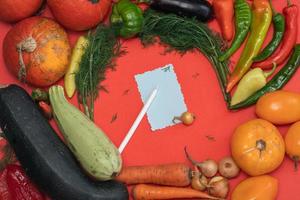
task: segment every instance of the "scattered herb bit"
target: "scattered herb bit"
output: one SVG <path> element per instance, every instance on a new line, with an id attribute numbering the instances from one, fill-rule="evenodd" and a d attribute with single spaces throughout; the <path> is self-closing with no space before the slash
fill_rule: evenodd
<path id="1" fill-rule="evenodd" d="M 215 137 L 210 135 L 209 135 L 204 136 L 210 141 L 216 141 Z"/>
<path id="2" fill-rule="evenodd" d="M 120 56 L 122 52 L 120 43 L 115 34 L 114 27 L 111 27 L 103 25 L 99 25 L 95 31 L 90 31 L 87 36 L 88 41 L 89 39 L 89 44 L 84 54 L 83 54 L 79 69 L 80 69 L 76 75 L 76 87 L 78 88 L 78 92 L 79 102 L 82 102 L 84 109 L 86 115 L 92 120 L 94 119 L 94 102 L 97 97 L 99 92 L 99 88 L 103 87 L 98 85 L 105 79 L 105 74 L 106 70 L 114 67 L 113 62 L 116 57 Z"/>
<path id="3" fill-rule="evenodd" d="M 116 121 L 118 117 L 118 113 L 115 113 L 112 117 L 110 124 L 111 123 L 112 123 Z"/>
<path id="4" fill-rule="evenodd" d="M 193 75 L 191 76 L 195 79 L 197 79 L 198 78 L 200 74 L 198 72 Z"/>
<path id="5" fill-rule="evenodd" d="M 130 89 L 128 89 L 123 92 L 123 96 L 128 95 L 128 94 L 130 91 Z"/>
<path id="6" fill-rule="evenodd" d="M 222 53 L 222 47 L 223 43 L 222 39 L 209 29 L 205 24 L 200 22 L 195 19 L 184 18 L 177 16 L 173 14 L 165 14 L 154 11 L 152 9 L 148 9 L 144 15 L 144 26 L 140 35 L 141 40 L 144 45 L 151 44 L 157 42 L 156 37 L 159 37 L 161 43 L 169 45 L 171 49 L 184 53 L 191 50 L 196 49 L 203 53 L 210 61 L 216 73 L 224 98 L 228 105 L 230 101 L 230 95 L 226 91 L 227 79 L 229 72 L 227 62 L 221 62 L 217 59 Z"/>
<path id="7" fill-rule="evenodd" d="M 170 72 L 170 66 L 164 68 L 162 68 L 162 71 L 166 72 Z"/>

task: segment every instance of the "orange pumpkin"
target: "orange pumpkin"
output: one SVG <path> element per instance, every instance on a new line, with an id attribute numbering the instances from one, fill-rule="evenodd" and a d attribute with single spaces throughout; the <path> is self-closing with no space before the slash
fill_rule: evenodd
<path id="1" fill-rule="evenodd" d="M 297 169 L 298 165 L 299 160 L 300 162 L 300 121 L 295 123 L 288 129 L 288 131 L 285 137 L 285 142 L 286 152 L 289 156 L 295 163 L 295 169 Z"/>
<path id="2" fill-rule="evenodd" d="M 8 32 L 3 42 L 3 54 L 5 63 L 11 72 L 21 80 L 36 86 L 48 86 L 59 80 L 66 72 L 69 60 L 71 50 L 66 32 L 64 30 L 61 26 L 52 20 L 42 17 L 33 17 L 21 21 Z"/>
<path id="3" fill-rule="evenodd" d="M 274 124 L 278 124 L 280 125 L 293 123 L 300 120 L 300 94 L 298 93 L 281 90 L 273 92 L 269 93 L 268 93 L 261 97 L 258 101 L 256 105 L 256 112 L 257 116 L 261 118 L 269 121 Z"/>
<path id="4" fill-rule="evenodd" d="M 284 141 L 281 135 L 278 130 L 274 125 L 267 121 L 262 119 L 255 119 L 247 122 L 237 127 L 231 139 L 231 152 L 233 158 L 237 164 L 243 171 L 252 176 L 256 176 L 265 174 L 270 172 L 276 169 L 282 162 L 284 158 L 285 152 L 285 148 Z"/>
<path id="5" fill-rule="evenodd" d="M 231 200 L 275 200 L 278 192 L 278 180 L 272 177 L 267 175 L 253 177 L 246 179 L 237 185 L 237 186 L 233 191 L 231 198 Z"/>

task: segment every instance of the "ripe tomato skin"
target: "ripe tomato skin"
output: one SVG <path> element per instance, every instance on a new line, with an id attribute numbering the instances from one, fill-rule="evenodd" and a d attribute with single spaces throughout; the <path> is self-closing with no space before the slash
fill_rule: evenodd
<path id="1" fill-rule="evenodd" d="M 17 22 L 23 19 L 27 18 L 31 16 L 38 11 L 38 9 L 42 6 L 43 2 L 43 0 L 1 0 L 0 3 L 0 19 L 1 21 L 10 22 Z"/>
<path id="2" fill-rule="evenodd" d="M 289 128 L 287 133 L 285 137 L 286 152 L 289 157 L 295 162 L 295 166 L 297 167 L 298 163 L 300 160 L 300 121 L 299 121 L 295 123 Z"/>
<path id="3" fill-rule="evenodd" d="M 237 185 L 237 186 L 233 191 L 231 198 L 231 200 L 275 200 L 278 192 L 278 180 L 268 175 L 263 175 L 265 176 L 260 176 L 248 178 L 243 181 Z"/>
<path id="4" fill-rule="evenodd" d="M 284 158 L 285 152 L 284 141 L 280 133 L 276 127 L 268 121 L 261 119 L 253 119 L 242 124 L 237 127 L 234 132 L 231 139 L 231 153 L 234 160 L 239 167 L 246 173 L 251 176 L 257 176 L 272 172 L 280 166 Z"/>
<path id="5" fill-rule="evenodd" d="M 300 120 L 300 94 L 295 92 L 281 90 L 279 91 L 272 92 L 266 94 L 259 99 L 256 105 L 256 112 L 257 116 L 270 122 L 277 125 L 281 125 L 293 123 Z"/>

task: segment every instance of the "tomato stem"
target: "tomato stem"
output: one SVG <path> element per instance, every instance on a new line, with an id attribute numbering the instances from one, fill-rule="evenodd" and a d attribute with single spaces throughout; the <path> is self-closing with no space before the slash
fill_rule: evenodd
<path id="1" fill-rule="evenodd" d="M 261 140 L 257 140 L 256 143 L 256 147 L 260 152 L 260 158 L 263 150 L 264 151 L 266 148 L 266 142 L 264 140 L 260 139 Z"/>

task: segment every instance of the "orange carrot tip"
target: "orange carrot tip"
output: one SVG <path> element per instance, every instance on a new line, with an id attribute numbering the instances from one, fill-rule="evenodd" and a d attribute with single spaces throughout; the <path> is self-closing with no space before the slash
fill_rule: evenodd
<path id="1" fill-rule="evenodd" d="M 217 198 L 210 195 L 204 192 L 203 192 L 189 188 L 175 187 L 159 186 L 153 185 L 139 184 L 134 187 L 132 193 L 134 199 L 137 200 L 155 200 L 176 199 L 185 199 L 196 198 L 203 199 L 222 200 L 219 198 Z"/>

